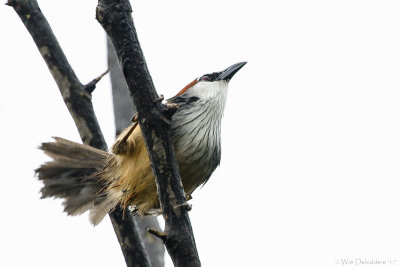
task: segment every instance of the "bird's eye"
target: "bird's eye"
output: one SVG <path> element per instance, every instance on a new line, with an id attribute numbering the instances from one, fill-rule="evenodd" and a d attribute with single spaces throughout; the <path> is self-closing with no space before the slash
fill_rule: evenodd
<path id="1" fill-rule="evenodd" d="M 200 80 L 201 81 L 210 81 L 210 77 L 206 75 L 205 75 L 201 77 Z"/>

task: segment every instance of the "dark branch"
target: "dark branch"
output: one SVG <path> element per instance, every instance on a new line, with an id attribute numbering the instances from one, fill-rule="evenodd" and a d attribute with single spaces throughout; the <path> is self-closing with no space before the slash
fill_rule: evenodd
<path id="1" fill-rule="evenodd" d="M 91 100 L 85 90 L 85 86 L 79 81 L 63 52 L 46 19 L 42 13 L 36 0 L 8 0 L 7 5 L 12 6 L 21 19 L 24 24 L 31 35 L 47 65 L 62 95 L 64 101 L 70 113 L 73 118 L 82 140 L 86 144 L 105 150 L 107 147 L 94 112 Z M 114 212 L 109 214 L 112 222 L 128 266 L 142 266 L 146 267 L 149 266 L 147 257 L 137 233 L 138 231 L 136 226 L 131 219 L 123 220 L 121 212 Z"/>
<path id="2" fill-rule="evenodd" d="M 135 114 L 130 120 L 130 118 L 134 112 L 133 106 L 125 80 L 113 47 L 108 38 L 107 37 L 108 59 L 108 68 L 110 69 L 110 73 L 112 89 L 114 112 L 116 131 L 116 135 L 118 135 L 133 122 L 137 122 L 139 117 Z M 161 242 L 147 231 L 148 228 L 153 228 L 159 231 L 162 231 L 155 216 L 147 216 L 143 217 L 139 216 L 134 216 L 133 219 L 137 222 L 138 228 L 152 267 L 164 267 L 164 253 L 165 251 L 163 243 Z"/>
<path id="3" fill-rule="evenodd" d="M 36 0 L 31 1 L 27 0 L 8 0 L 7 5 L 12 6 L 19 16 L 31 35 L 47 65 L 61 93 L 65 103 L 77 127 L 82 140 L 86 144 L 105 150 L 107 147 L 95 116 L 90 98 L 85 92 L 84 87 L 78 79 L 72 68 L 66 58 L 46 19 L 42 13 L 38 5 Z"/>
<path id="4" fill-rule="evenodd" d="M 137 224 L 128 211 L 124 215 L 124 211 L 120 208 L 118 208 L 110 213 L 110 218 L 114 228 L 116 234 L 124 255 L 125 261 L 128 267 L 139 266 L 143 266 L 150 267 L 146 253 L 139 233 Z"/>
<path id="5" fill-rule="evenodd" d="M 131 15 L 131 7 L 128 0 L 99 0 L 96 15 L 97 19 L 106 31 L 112 42 L 122 67 L 135 107 L 138 112 L 139 122 L 152 165 L 152 169 L 155 176 L 160 203 L 166 223 L 165 231 L 167 236 L 165 245 L 175 265 L 175 266 L 201 266 L 187 210 L 183 208 L 174 209 L 174 207 L 185 202 L 185 196 L 180 178 L 169 131 L 169 126 L 163 114 L 165 108 L 162 103 L 152 101 L 159 98 L 152 81 L 137 37 Z"/>
<path id="6" fill-rule="evenodd" d="M 164 267 L 164 262 L 165 248 L 163 243 L 158 239 L 146 231 L 149 228 L 153 228 L 161 231 L 160 226 L 156 217 L 152 216 L 146 216 L 142 217 L 138 216 L 134 216 L 135 221 L 136 221 L 140 231 L 141 237 L 145 246 L 147 254 L 149 255 L 150 261 L 152 267 Z"/>

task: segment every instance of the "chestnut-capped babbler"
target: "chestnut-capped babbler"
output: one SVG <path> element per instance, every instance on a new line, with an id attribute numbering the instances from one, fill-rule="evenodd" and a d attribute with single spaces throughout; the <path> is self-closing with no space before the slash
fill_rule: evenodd
<path id="1" fill-rule="evenodd" d="M 156 186 L 144 140 L 139 126 L 134 122 L 120 134 L 110 151 L 106 152 L 95 148 L 56 137 L 55 142 L 43 143 L 40 148 L 54 160 L 41 165 L 36 171 L 39 179 L 43 181 L 44 185 L 41 191 L 43 198 L 50 197 L 64 198 L 65 211 L 70 215 L 79 215 L 88 210 L 90 211 L 90 221 L 95 225 L 101 221 L 105 215 L 118 205 L 125 207 L 131 207 L 140 215 L 156 213 L 159 208 L 159 203 Z M 176 104 L 178 107 L 171 120 L 170 128 L 175 154 L 179 167 L 180 174 L 185 192 L 188 196 L 199 186 L 205 183 L 219 164 L 221 155 L 221 121 L 226 101 L 229 82 L 236 72 L 244 66 L 247 62 L 240 62 L 222 71 L 204 75 L 190 83 L 175 96 L 167 100 L 167 103 Z"/>

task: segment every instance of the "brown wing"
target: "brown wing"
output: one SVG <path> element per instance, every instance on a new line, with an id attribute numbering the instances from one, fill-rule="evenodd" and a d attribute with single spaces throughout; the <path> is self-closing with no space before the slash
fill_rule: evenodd
<path id="1" fill-rule="evenodd" d="M 125 149 L 119 150 L 120 154 L 114 154 L 110 157 L 106 167 L 105 177 L 108 181 L 108 188 L 109 200 L 112 202 L 117 201 L 122 207 L 133 206 L 137 209 L 139 214 L 144 214 L 149 212 L 150 210 L 159 208 L 156 185 L 152 171 L 150 166 L 150 162 L 140 127 L 132 125 L 124 130 L 117 139 L 116 144 L 112 147 L 121 146 Z"/>

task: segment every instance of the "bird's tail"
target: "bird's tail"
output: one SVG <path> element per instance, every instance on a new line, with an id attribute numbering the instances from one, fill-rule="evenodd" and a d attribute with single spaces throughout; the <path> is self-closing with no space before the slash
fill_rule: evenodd
<path id="1" fill-rule="evenodd" d="M 55 137 L 55 142 L 43 143 L 39 148 L 54 160 L 42 164 L 35 172 L 44 185 L 41 190 L 42 198 L 52 197 L 63 198 L 64 211 L 71 215 L 79 215 L 89 210 L 91 223 L 95 225 L 99 223 L 109 211 L 115 207 L 116 203 L 110 203 L 104 190 L 107 185 L 104 179 L 101 179 L 101 174 L 108 158 L 109 154 L 106 152 L 86 145 L 80 144 L 57 137 Z"/>

